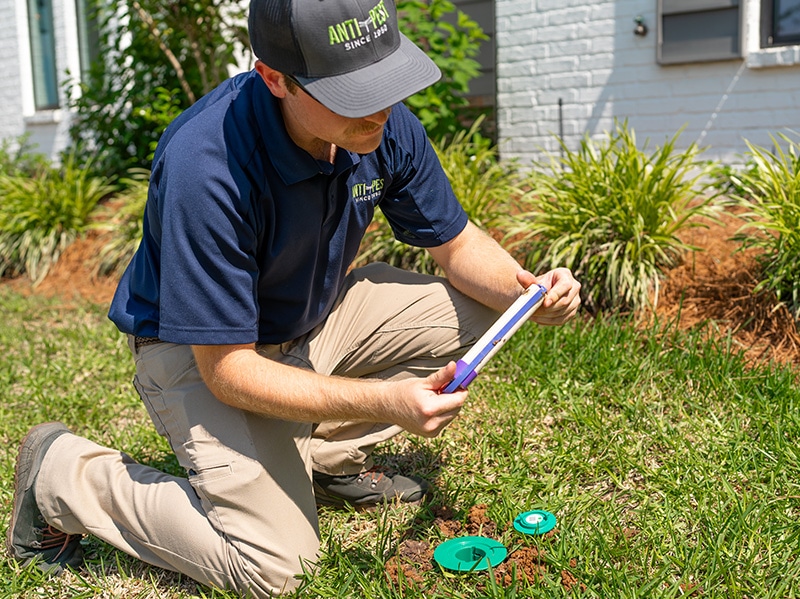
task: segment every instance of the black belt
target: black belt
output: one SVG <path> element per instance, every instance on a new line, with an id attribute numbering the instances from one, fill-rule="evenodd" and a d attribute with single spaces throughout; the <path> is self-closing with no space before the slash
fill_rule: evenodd
<path id="1" fill-rule="evenodd" d="M 148 337 L 134 336 L 134 346 L 137 351 L 142 347 L 155 344 L 162 342 L 158 337 Z"/>

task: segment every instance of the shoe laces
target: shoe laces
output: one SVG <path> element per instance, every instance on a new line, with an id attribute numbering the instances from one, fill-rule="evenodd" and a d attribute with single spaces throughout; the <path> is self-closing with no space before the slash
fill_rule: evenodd
<path id="1" fill-rule="evenodd" d="M 362 483 L 365 479 L 369 478 L 369 483 L 372 488 L 376 487 L 381 480 L 385 477 L 390 477 L 394 474 L 392 470 L 384 466 L 375 465 L 371 468 L 360 473 L 357 478 L 357 483 Z"/>
<path id="2" fill-rule="evenodd" d="M 74 540 L 79 539 L 81 535 L 75 535 L 66 533 L 55 528 L 48 524 L 47 526 L 35 529 L 35 533 L 42 538 L 33 541 L 31 545 L 33 548 L 41 550 L 60 549 L 53 559 L 58 558 Z"/>

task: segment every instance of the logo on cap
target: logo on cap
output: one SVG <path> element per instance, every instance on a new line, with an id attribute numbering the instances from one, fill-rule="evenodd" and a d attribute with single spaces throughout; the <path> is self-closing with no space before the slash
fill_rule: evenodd
<path id="1" fill-rule="evenodd" d="M 385 5 L 384 0 L 380 0 L 368 13 L 368 17 L 362 21 L 354 17 L 328 26 L 328 34 L 330 46 L 343 45 L 345 50 L 350 50 L 371 42 L 375 38 L 388 31 L 388 25 L 389 13 Z"/>

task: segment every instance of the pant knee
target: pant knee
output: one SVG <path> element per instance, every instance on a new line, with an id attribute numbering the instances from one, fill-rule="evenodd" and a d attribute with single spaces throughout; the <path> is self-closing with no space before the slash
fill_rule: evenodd
<path id="1" fill-rule="evenodd" d="M 277 597 L 292 592 L 301 584 L 303 572 L 311 570 L 318 558 L 319 542 L 316 540 L 301 547 L 291 542 L 292 547 L 274 547 L 270 550 L 263 550 L 258 553 L 243 554 L 240 551 L 235 559 L 239 563 L 231 568 L 236 572 L 233 586 L 236 591 L 243 596 L 257 599 Z"/>

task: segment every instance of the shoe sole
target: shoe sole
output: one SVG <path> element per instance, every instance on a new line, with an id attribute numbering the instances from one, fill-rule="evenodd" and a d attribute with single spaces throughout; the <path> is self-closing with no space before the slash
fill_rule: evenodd
<path id="1" fill-rule="evenodd" d="M 15 467 L 14 490 L 12 505 L 12 512 L 6 535 L 6 546 L 9 554 L 18 559 L 13 543 L 13 533 L 22 505 L 22 495 L 32 484 L 38 470 L 34 472 L 32 467 L 37 461 L 37 450 L 41 449 L 43 440 L 57 431 L 62 431 L 62 434 L 71 432 L 67 427 L 60 423 L 43 423 L 32 428 L 20 443 L 20 448 Z"/>

